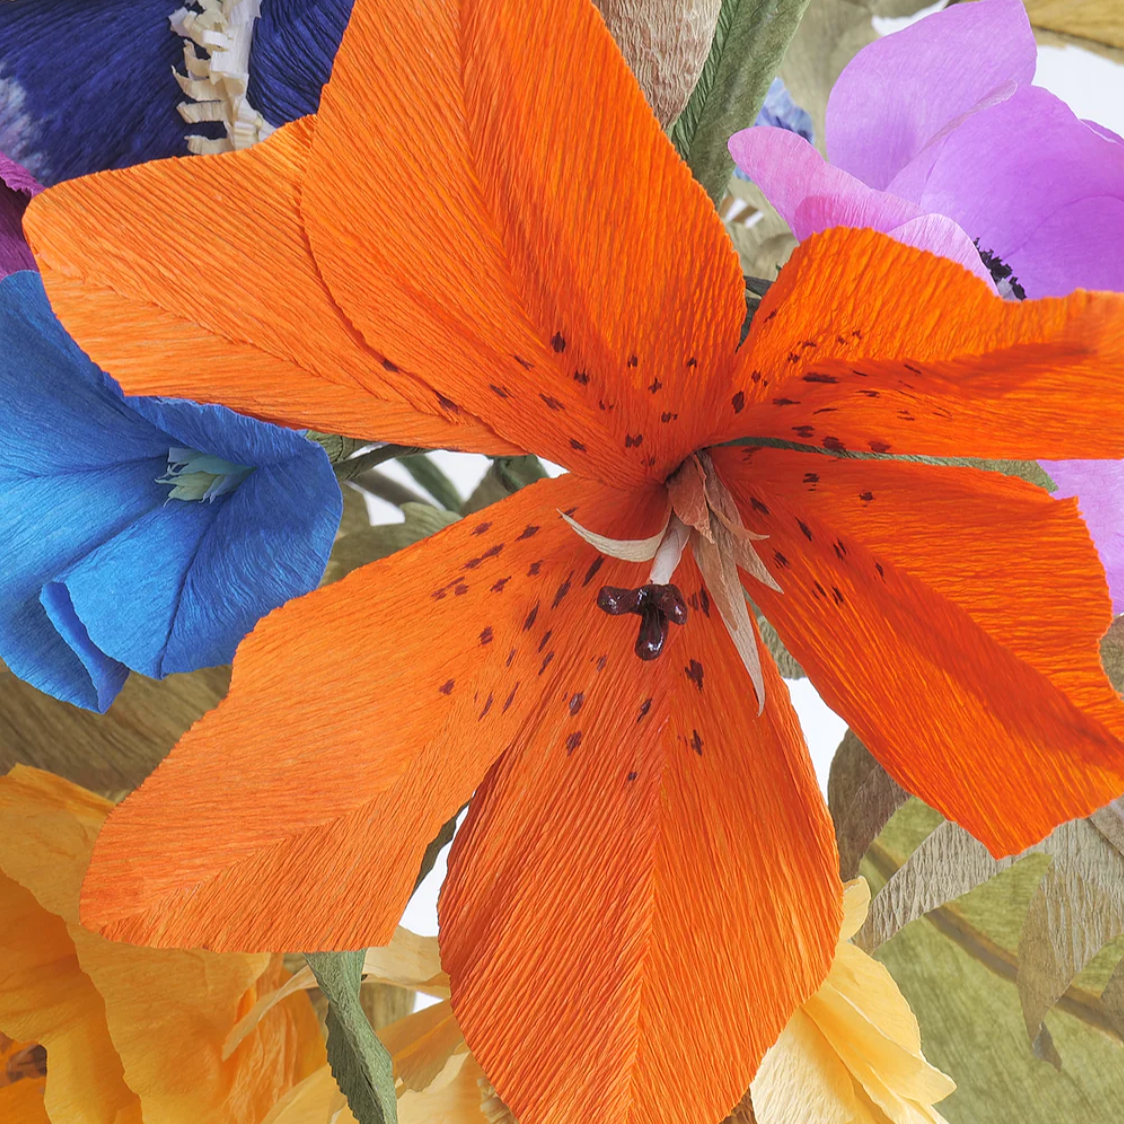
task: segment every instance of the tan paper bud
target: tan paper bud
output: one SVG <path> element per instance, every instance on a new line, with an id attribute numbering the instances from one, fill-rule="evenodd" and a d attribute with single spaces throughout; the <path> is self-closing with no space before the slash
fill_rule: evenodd
<path id="1" fill-rule="evenodd" d="M 665 128 L 671 125 L 683 110 L 698 80 L 709 51 L 722 0 L 595 0 L 653 109 Z"/>

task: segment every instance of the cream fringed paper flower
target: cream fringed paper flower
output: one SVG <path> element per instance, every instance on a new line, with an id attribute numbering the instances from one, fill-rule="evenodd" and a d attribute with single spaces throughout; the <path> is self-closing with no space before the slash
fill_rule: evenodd
<path id="1" fill-rule="evenodd" d="M 794 1014 L 775 1045 L 768 1051 L 750 1088 L 757 1124 L 941 1124 L 945 1120 L 932 1106 L 955 1090 L 953 1081 L 923 1058 L 917 1020 L 887 969 L 849 941 L 865 920 L 870 898 L 869 887 L 862 878 L 847 885 L 844 902 L 845 914 L 835 959 L 825 984 Z"/>
<path id="2" fill-rule="evenodd" d="M 834 961 L 828 979 L 794 1016 L 766 1055 L 747 1097 L 725 1124 L 946 1124 L 932 1105 L 954 1091 L 954 1082 L 923 1059 L 917 1020 L 886 968 L 849 942 L 865 919 L 870 899 L 869 887 L 862 878 L 847 885 L 844 901 L 845 913 Z M 378 1032 L 394 1063 L 400 1124 L 517 1124 L 466 1046 L 448 1000 L 414 1013 Z M 448 996 L 448 979 L 441 970 L 436 938 L 423 938 L 400 928 L 389 947 L 369 950 L 364 968 L 367 978 L 401 986 L 411 986 L 436 997 Z M 281 1100 L 262 1124 L 354 1124 L 354 1120 L 326 1065 Z M 234 1032 L 233 1043 L 282 995 L 302 986 L 315 986 L 310 972 L 296 974 L 284 991 L 265 997 Z"/>

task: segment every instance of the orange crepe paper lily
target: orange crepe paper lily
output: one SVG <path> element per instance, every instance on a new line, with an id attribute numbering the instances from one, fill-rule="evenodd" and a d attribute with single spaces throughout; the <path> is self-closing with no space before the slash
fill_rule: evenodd
<path id="1" fill-rule="evenodd" d="M 304 994 L 281 999 L 247 1032 L 235 1051 L 223 1052 L 224 1039 L 261 994 L 272 994 L 286 977 L 280 956 L 157 950 L 113 943 L 82 928 L 78 919 L 80 884 L 99 828 L 112 804 L 52 774 L 17 766 L 0 780 L 0 1036 L 7 1073 L 0 1073 L 0 1119 L 7 1124 L 142 1124 L 258 1124 L 282 1097 L 325 1063 L 324 1041 L 312 1007 Z"/>
<path id="2" fill-rule="evenodd" d="M 1097 643 L 1111 616 L 1102 569 L 1074 504 L 997 473 L 827 452 L 1060 458 L 1124 456 L 1124 296 L 1087 293 L 1018 305 L 1001 302 L 963 269 L 868 231 L 833 230 L 804 242 L 762 303 L 743 346 L 744 282 L 720 219 L 665 137 L 589 0 L 359 0 L 318 112 L 243 153 L 158 163 L 66 183 L 32 201 L 26 227 L 55 309 L 82 347 L 132 393 L 189 395 L 292 425 L 496 454 L 530 449 L 570 469 L 268 616 L 238 650 L 230 694 L 106 822 L 84 888 L 83 921 L 115 939 L 221 949 L 364 947 L 390 940 L 430 838 L 471 795 L 440 902 L 442 953 L 458 1018 L 477 1059 L 522 1124 L 718 1121 L 734 1106 L 792 1012 L 820 986 L 834 955 L 841 901 L 833 834 L 785 687 L 745 613 L 738 574 L 828 702 L 902 784 L 1006 854 L 1124 791 L 1124 710 L 1100 668 Z M 661 658 L 637 659 L 635 628 L 597 607 L 623 608 L 650 574 L 641 645 Z M 717 445 L 745 437 L 802 442 L 821 451 Z"/>

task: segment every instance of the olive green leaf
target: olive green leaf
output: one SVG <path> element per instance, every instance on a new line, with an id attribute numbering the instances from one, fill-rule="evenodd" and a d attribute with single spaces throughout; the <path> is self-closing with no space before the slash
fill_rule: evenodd
<path id="1" fill-rule="evenodd" d="M 1118 693 L 1124 694 L 1124 616 L 1120 616 L 1113 621 L 1101 641 L 1101 662 L 1110 681 Z"/>
<path id="2" fill-rule="evenodd" d="M 105 715 L 81 709 L 37 691 L 0 664 L 0 774 L 18 763 L 49 771 L 110 799 L 119 799 L 138 786 L 167 754 L 191 724 L 221 701 L 229 684 L 229 667 L 220 667 L 169 676 L 161 682 L 132 673 L 110 710 Z"/>
<path id="3" fill-rule="evenodd" d="M 1080 923 L 1077 938 L 1073 934 L 1079 901 L 1071 897 L 1061 904 L 1066 924 L 1050 922 L 1044 948 L 1029 948 L 1037 939 L 1028 927 L 1039 895 L 1054 908 L 1060 904 L 1043 886 L 1050 871 L 1078 870 L 1087 888 L 1113 873 L 1113 865 L 1098 870 L 1108 846 L 1085 821 L 1077 821 L 1075 830 L 1052 835 L 1046 852 L 1034 849 L 960 897 L 943 904 L 893 935 L 874 955 L 888 966 L 919 1019 L 927 1058 L 955 1078 L 959 1090 L 939 1106 L 951 1124 L 978 1124 L 982 1121 L 1052 1124 L 1078 1119 L 1084 1124 L 1117 1122 L 1124 1089 L 1124 1046 L 1119 1019 L 1124 1005 L 1123 937 L 1114 939 L 1084 964 L 1048 1010 L 1049 1036 L 1040 1040 L 1041 1055 L 1062 1062 L 1062 1070 L 1046 1065 L 1029 1049 L 1028 1028 L 1037 1034 L 1023 998 L 1029 979 L 1062 979 L 1084 955 L 1071 956 L 1067 950 L 1097 943 L 1097 922 Z M 910 800 L 891 820 L 865 856 L 861 870 L 876 890 L 910 862 L 917 849 L 945 821 L 918 800 Z M 957 843 L 940 845 L 951 854 Z"/>
<path id="4" fill-rule="evenodd" d="M 343 507 L 341 520 L 337 533 L 337 538 L 352 534 L 371 526 L 366 500 L 363 492 L 353 485 L 346 483 L 340 483 L 343 500 Z"/>
<path id="5" fill-rule="evenodd" d="M 956 824 L 943 820 L 923 840 L 873 900 L 865 922 L 854 938 L 855 943 L 865 951 L 872 952 L 909 923 L 960 897 L 1013 865 L 1015 858 L 994 859 L 983 845 Z"/>
<path id="6" fill-rule="evenodd" d="M 463 506 L 463 500 L 454 484 L 433 460 L 425 454 L 416 454 L 401 457 L 399 462 L 417 483 L 423 487 L 442 507 L 448 511 L 460 514 Z"/>
<path id="7" fill-rule="evenodd" d="M 1124 933 L 1124 858 L 1088 821 L 1078 820 L 1061 826 L 1040 846 L 1055 859 L 1041 879 L 1027 911 L 1019 941 L 1018 991 L 1034 1052 L 1060 1069 L 1062 1061 L 1043 1020 L 1080 972 L 1107 944 Z"/>
<path id="8" fill-rule="evenodd" d="M 893 815 L 910 796 L 887 773 L 852 731 L 848 729 L 830 765 L 828 788 L 828 804 L 834 823 L 839 854 L 841 878 L 846 882 L 856 877 L 862 857 Z"/>
<path id="9" fill-rule="evenodd" d="M 360 1001 L 364 950 L 350 952 L 306 954 L 306 960 L 328 1002 L 327 1019 L 327 1053 L 333 1074 L 358 1124 L 395 1124 L 398 1115 L 391 1058 L 376 1035 Z"/>
<path id="10" fill-rule="evenodd" d="M 788 651 L 772 624 L 763 616 L 758 614 L 756 619 L 761 638 L 772 656 L 782 676 L 787 679 L 799 679 L 806 678 L 806 674 L 796 660 Z"/>
<path id="11" fill-rule="evenodd" d="M 912 921 L 947 906 L 946 917 L 957 916 L 955 902 L 1016 866 L 1029 894 L 1018 915 L 1007 915 L 1003 945 L 1014 944 L 1015 978 L 1020 1006 L 1034 1055 L 1060 1068 L 1063 1060 L 1044 1021 L 1094 959 L 1124 933 L 1124 855 L 1091 820 L 1077 820 L 1061 825 L 1044 840 L 1016 857 L 995 860 L 970 834 L 951 822 L 940 820 L 893 872 L 872 903 L 868 919 L 854 940 L 865 949 L 873 952 Z M 867 857 L 877 854 L 877 842 Z"/>
<path id="12" fill-rule="evenodd" d="M 306 431 L 307 438 L 323 447 L 333 465 L 345 461 L 371 442 L 339 435 L 314 431 Z"/>
<path id="13" fill-rule="evenodd" d="M 1124 956 L 1116 966 L 1102 992 L 1100 999 L 1102 1008 L 1106 1017 L 1117 1034 L 1124 1040 Z"/>
<path id="14" fill-rule="evenodd" d="M 676 148 L 716 204 L 722 200 L 733 169 L 733 161 L 726 146 L 731 135 L 753 124 L 809 0 L 723 0 L 710 51 L 692 96 L 670 132 Z"/>
<path id="15" fill-rule="evenodd" d="M 402 506 L 404 522 L 371 526 L 339 538 L 334 545 L 325 575 L 323 585 L 336 581 L 363 565 L 388 556 L 429 536 L 457 521 L 457 515 L 423 503 L 406 502 Z"/>
<path id="16" fill-rule="evenodd" d="M 514 457 L 496 457 L 488 471 L 463 506 L 463 514 L 472 514 L 500 500 L 547 475 L 539 459 L 533 455 Z"/>

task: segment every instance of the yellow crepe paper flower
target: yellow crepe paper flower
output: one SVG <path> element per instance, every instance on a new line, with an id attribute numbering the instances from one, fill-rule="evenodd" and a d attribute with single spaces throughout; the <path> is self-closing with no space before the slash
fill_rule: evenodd
<path id="1" fill-rule="evenodd" d="M 232 1029 L 264 993 L 275 991 L 287 978 L 279 956 L 160 950 L 110 942 L 82 928 L 78 920 L 79 891 L 96 835 L 112 804 L 54 775 L 18 766 L 0 780 L 0 1034 L 9 1072 L 17 1055 L 26 1075 L 0 1084 L 0 1122 L 18 1124 L 258 1124 L 285 1093 L 324 1064 L 323 1039 L 311 1005 L 303 994 L 281 1000 L 268 1012 L 228 1057 L 222 1047 Z M 35 1074 L 36 1044 L 46 1050 L 46 1077 Z"/>
<path id="2" fill-rule="evenodd" d="M 845 916 L 833 965 L 823 985 L 794 1015 L 764 1059 L 750 1088 L 757 1124 L 942 1124 L 945 1119 L 931 1106 L 955 1090 L 955 1083 L 923 1058 L 917 1020 L 887 969 L 849 941 L 865 920 L 871 894 L 864 879 L 848 884 L 844 899 Z"/>
<path id="3" fill-rule="evenodd" d="M 764 1059 L 743 1106 L 730 1121 L 756 1120 L 757 1124 L 946 1124 L 933 1105 L 956 1089 L 952 1080 L 924 1060 L 916 1018 L 886 968 L 849 942 L 865 919 L 870 899 L 869 886 L 861 879 L 847 885 L 844 900 L 845 915 L 833 964 L 826 982 L 794 1015 Z M 516 1124 L 467 1047 L 446 998 L 377 1032 L 393 1059 L 400 1124 Z M 367 978 L 415 988 L 434 996 L 448 996 L 448 978 L 441 972 L 437 939 L 420 937 L 399 928 L 390 946 L 369 951 L 363 968 Z M 356 1124 L 326 1065 L 284 1096 L 262 1124 Z M 237 1041 L 273 1003 L 296 987 L 316 985 L 310 973 L 297 975 L 285 989 L 264 998 L 235 1031 L 231 1041 Z"/>

